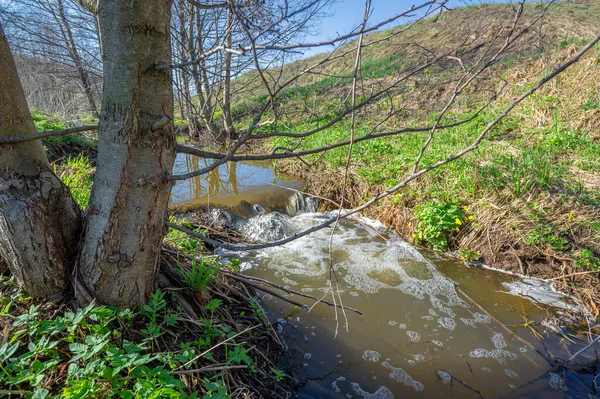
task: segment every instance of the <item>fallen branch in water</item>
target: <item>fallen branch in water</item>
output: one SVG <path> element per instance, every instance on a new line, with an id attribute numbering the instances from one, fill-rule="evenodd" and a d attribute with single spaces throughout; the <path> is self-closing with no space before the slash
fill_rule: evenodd
<path id="1" fill-rule="evenodd" d="M 600 335 L 599 335 L 586 346 L 578 351 L 574 354 L 568 359 L 564 362 L 562 363 L 560 367 L 564 367 L 573 360 L 580 355 L 586 351 L 599 341 L 600 341 Z"/>
<path id="2" fill-rule="evenodd" d="M 230 271 L 221 269 L 220 272 L 246 284 L 262 291 L 273 295 L 285 301 L 289 302 L 306 310 L 307 306 L 298 302 L 292 301 L 285 297 L 252 283 L 253 281 L 274 287 L 289 294 L 293 294 L 316 301 L 315 304 L 320 302 L 332 307 L 342 307 L 342 305 L 338 305 L 317 297 L 290 289 L 277 284 L 265 279 L 252 276 L 244 275 Z M 190 260 L 198 260 L 192 256 L 178 251 L 166 248 L 162 248 L 164 252 Z M 364 314 L 356 309 L 347 306 L 343 306 L 344 309 L 354 312 L 360 315 Z"/>
<path id="3" fill-rule="evenodd" d="M 286 297 L 276 292 L 266 288 L 243 279 L 234 277 L 231 277 L 249 286 L 274 296 L 282 300 L 298 307 L 304 310 L 308 310 L 307 305 L 301 303 Z"/>
<path id="4" fill-rule="evenodd" d="M 281 290 L 289 294 L 293 294 L 310 299 L 316 300 L 316 304 L 320 302 L 332 307 L 336 307 L 351 311 L 363 316 L 363 313 L 356 309 L 342 305 L 337 305 L 323 299 L 318 298 L 311 295 L 300 292 L 287 288 L 264 279 L 259 278 L 251 276 L 241 275 L 233 272 L 225 271 L 221 271 L 224 273 L 239 281 L 241 281 L 254 287 L 263 290 L 262 288 L 258 287 L 247 280 L 253 280 L 261 283 L 266 284 Z"/>

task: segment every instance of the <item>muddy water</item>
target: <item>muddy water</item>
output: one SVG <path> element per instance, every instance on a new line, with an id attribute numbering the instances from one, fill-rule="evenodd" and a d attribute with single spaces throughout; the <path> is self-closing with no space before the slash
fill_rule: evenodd
<path id="1" fill-rule="evenodd" d="M 571 363 L 579 371 L 553 369 L 557 361 L 568 358 L 587 343 L 574 338 L 573 329 L 554 325 L 550 320 L 564 308 L 578 305 L 537 280 L 528 280 L 481 268 L 468 268 L 461 263 L 432 254 L 421 253 L 394 235 L 386 232 L 378 222 L 367 219 L 342 221 L 333 234 L 330 227 L 280 247 L 257 251 L 224 255 L 241 257 L 246 274 L 265 278 L 295 290 L 333 301 L 330 279 L 335 290 L 335 301 L 362 311 L 362 316 L 346 310 L 345 314 L 321 303 L 307 312 L 266 294 L 259 297 L 273 319 L 277 320 L 283 342 L 290 349 L 281 366 L 302 384 L 296 396 L 302 398 L 392 398 L 485 397 L 570 398 L 593 397 L 594 370 L 585 367 L 594 362 L 592 349 Z M 298 204 L 298 197 L 287 192 L 295 206 L 279 206 L 288 212 L 262 213 L 250 218 L 240 230 L 252 239 L 275 240 L 305 229 L 329 218 L 331 214 L 315 212 L 310 203 Z M 255 203 L 267 203 L 273 199 L 268 193 Z M 241 199 L 235 197 L 228 200 L 234 206 Z M 527 297 L 514 295 L 510 292 L 526 293 Z"/>
<path id="2" fill-rule="evenodd" d="M 281 187 L 300 188 L 300 183 L 283 179 L 276 176 L 265 162 L 229 162 L 220 166 L 210 173 L 193 178 L 177 182 L 171 193 L 171 205 L 181 208 L 191 208 L 203 205 L 209 205 L 215 207 L 235 207 L 243 200 L 251 204 L 263 203 L 283 204 L 291 192 Z M 177 154 L 173 169 L 173 174 L 180 174 L 199 170 L 209 165 L 210 161 L 184 154 Z"/>

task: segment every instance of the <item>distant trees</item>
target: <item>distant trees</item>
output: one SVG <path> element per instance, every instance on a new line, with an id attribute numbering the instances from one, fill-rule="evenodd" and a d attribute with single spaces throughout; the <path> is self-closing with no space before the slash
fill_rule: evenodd
<path id="1" fill-rule="evenodd" d="M 178 229 L 214 245 L 237 249 L 279 245 L 333 224 L 400 190 L 413 180 L 476 149 L 492 128 L 526 97 L 567 68 L 600 39 L 600 35 L 569 60 L 504 107 L 485 127 L 474 133 L 470 145 L 424 164 L 423 157 L 436 137 L 446 129 L 470 122 L 493 102 L 502 88 L 486 82 L 494 67 L 521 40 L 545 12 L 547 8 L 523 21 L 523 4 L 515 6 L 504 24 L 489 27 L 484 16 L 463 30 L 459 38 L 425 37 L 410 33 L 416 22 L 444 10 L 445 2 L 429 1 L 369 26 L 371 2 L 366 2 L 363 23 L 348 33 L 320 43 L 296 43 L 291 40 L 304 29 L 325 3 L 316 0 L 226 1 L 222 3 L 178 0 L 174 5 L 164 0 L 128 1 L 111 0 L 87 1 L 78 1 L 93 15 L 90 24 L 97 20 L 102 41 L 103 91 L 100 116 L 97 169 L 91 197 L 82 228 L 79 212 L 64 187 L 51 172 L 39 142 L 25 136 L 34 131 L 5 36 L 0 34 L 0 78 L 4 82 L 0 89 L 0 262 L 8 265 L 22 288 L 37 296 L 57 295 L 65 288 L 70 275 L 79 301 L 85 303 L 96 297 L 102 303 L 131 308 L 148 299 L 156 285 L 162 238 L 167 227 Z M 281 241 L 245 246 L 226 244 L 167 221 L 167 207 L 173 182 L 205 174 L 230 161 L 294 158 L 300 159 L 340 148 L 347 149 L 347 170 L 356 143 L 421 132 L 426 136 L 413 168 L 399 177 L 397 182 L 353 210 L 340 212 L 322 224 Z M 223 112 L 223 129 L 231 143 L 227 152 L 208 151 L 176 144 L 173 129 L 173 85 L 177 88 L 179 104 L 189 122 L 198 119 L 205 128 L 218 136 L 217 109 Z M 390 36 L 402 36 L 405 58 L 391 70 L 384 60 L 379 76 L 362 64 L 364 53 L 385 45 Z M 233 130 L 234 117 L 227 110 L 239 90 L 261 93 L 249 122 Z M 432 86 L 444 88 L 430 109 L 408 110 L 403 102 L 404 96 L 421 94 L 406 90 L 410 87 Z M 183 175 L 171 175 L 175 152 L 191 154 L 209 160 L 208 165 Z M 334 46 L 333 52 L 292 68 L 284 67 L 284 61 L 299 51 L 319 46 Z M 466 91 L 481 90 L 481 108 L 468 114 L 452 114 Z M 324 90 L 337 90 L 338 97 L 322 107 L 314 106 L 319 100 L 318 79 L 323 78 L 350 83 L 340 87 L 332 84 Z M 239 153 L 246 143 L 277 139 L 282 145 L 271 152 Z M 308 148 L 301 146 L 306 138 L 318 136 L 333 126 L 341 132 Z M 361 112 L 368 107 L 378 107 L 377 118 L 359 129 Z M 366 35 L 408 16 L 414 18 L 386 34 Z M 404 116 L 411 111 L 423 116 L 421 124 L 402 124 Z M 285 117 L 301 113 L 303 123 L 291 127 Z M 302 89 L 310 83 L 315 83 L 308 96 Z M 297 92 L 299 101 L 288 103 L 284 102 Z M 456 74 L 443 74 L 452 67 Z"/>
<path id="2" fill-rule="evenodd" d="M 94 118 L 98 118 L 98 102 L 101 86 L 102 67 L 96 18 L 71 0 L 24 0 L 19 2 L 7 1 L 0 5 L 0 20 L 4 22 L 9 37 L 17 54 L 25 91 L 34 107 L 61 114 L 70 119 L 86 112 L 90 113 Z"/>
<path id="3" fill-rule="evenodd" d="M 182 115 L 188 124 L 189 137 L 197 137 L 201 130 L 207 132 L 218 142 L 222 144 L 236 138 L 231 107 L 232 98 L 241 92 L 247 92 L 251 86 L 247 83 L 241 87 L 235 78 L 256 67 L 256 62 L 263 67 L 279 65 L 284 59 L 288 60 L 281 51 L 260 50 L 255 60 L 247 50 L 252 47 L 253 40 L 260 40 L 264 44 L 282 46 L 309 33 L 332 0 L 272 0 L 260 2 L 252 0 L 227 0 L 221 3 L 203 3 L 187 0 L 179 0 L 174 3 L 176 17 L 172 22 L 174 58 L 175 83 L 176 95 Z"/>

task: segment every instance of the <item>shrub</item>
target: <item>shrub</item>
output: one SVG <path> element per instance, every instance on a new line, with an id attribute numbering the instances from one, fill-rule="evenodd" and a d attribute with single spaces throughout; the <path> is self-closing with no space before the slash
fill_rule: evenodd
<path id="1" fill-rule="evenodd" d="M 461 227 L 465 221 L 464 211 L 454 203 L 449 201 L 430 201 L 417 206 L 415 213 L 415 217 L 418 222 L 417 227 L 413 236 L 417 243 L 439 250 L 445 250 L 449 248 L 449 239 L 451 235 L 459 232 Z"/>

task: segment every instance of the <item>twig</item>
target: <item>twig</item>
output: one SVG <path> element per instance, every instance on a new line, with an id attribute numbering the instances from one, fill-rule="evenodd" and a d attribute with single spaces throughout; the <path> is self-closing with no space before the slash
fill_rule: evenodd
<path id="1" fill-rule="evenodd" d="M 249 286 L 267 293 L 276 297 L 282 300 L 299 307 L 303 309 L 304 310 L 308 310 L 308 309 L 307 305 L 301 303 L 285 297 L 284 296 L 264 287 L 258 285 L 250 282 L 249 281 L 245 281 L 244 283 Z"/>
<path id="2" fill-rule="evenodd" d="M 599 341 L 600 341 L 600 335 L 599 335 L 592 341 L 586 346 L 575 353 L 567 360 L 560 366 L 565 366 L 581 354 L 586 351 Z"/>
<path id="3" fill-rule="evenodd" d="M 591 271 L 586 271 L 573 273 L 565 275 L 561 275 L 561 276 L 548 279 L 546 280 L 548 281 L 552 281 L 574 276 L 583 275 L 600 273 L 600 270 L 595 270 Z"/>
<path id="4" fill-rule="evenodd" d="M 336 306 L 330 302 L 317 297 L 290 289 L 277 284 L 267 280 L 252 276 L 245 275 L 241 275 L 236 273 L 224 270 L 220 272 L 228 275 L 237 280 L 245 283 L 249 280 L 252 280 L 275 287 L 289 294 L 293 294 L 310 299 L 317 301 L 316 303 L 321 302 L 329 306 Z M 344 309 L 352 311 L 360 315 L 363 315 L 363 313 L 356 309 L 349 307 L 343 306 Z M 342 307 L 340 305 L 336 305 L 339 307 Z"/>
<path id="5" fill-rule="evenodd" d="M 56 130 L 44 131 L 39 133 L 16 137 L 10 137 L 0 138 L 0 145 L 7 144 L 13 144 L 36 140 L 48 137 L 52 137 L 61 136 L 88 131 L 94 131 L 98 129 L 98 125 L 90 125 L 88 126 L 84 126 L 76 127 L 60 130 Z"/>
<path id="6" fill-rule="evenodd" d="M 260 325 L 261 324 L 250 327 L 249 327 L 233 336 L 222 341 L 205 351 L 195 357 L 179 367 L 178 367 L 177 371 L 178 370 L 196 361 L 206 354 L 210 352 L 220 346 L 247 332 L 252 330 L 258 327 L 260 327 Z"/>
<path id="7" fill-rule="evenodd" d="M 208 366 L 201 368 L 197 369 L 185 370 L 171 371 L 170 374 L 174 375 L 189 374 L 207 372 L 227 370 L 236 369 L 245 369 L 249 366 L 243 365 L 232 365 L 230 366 Z"/>

